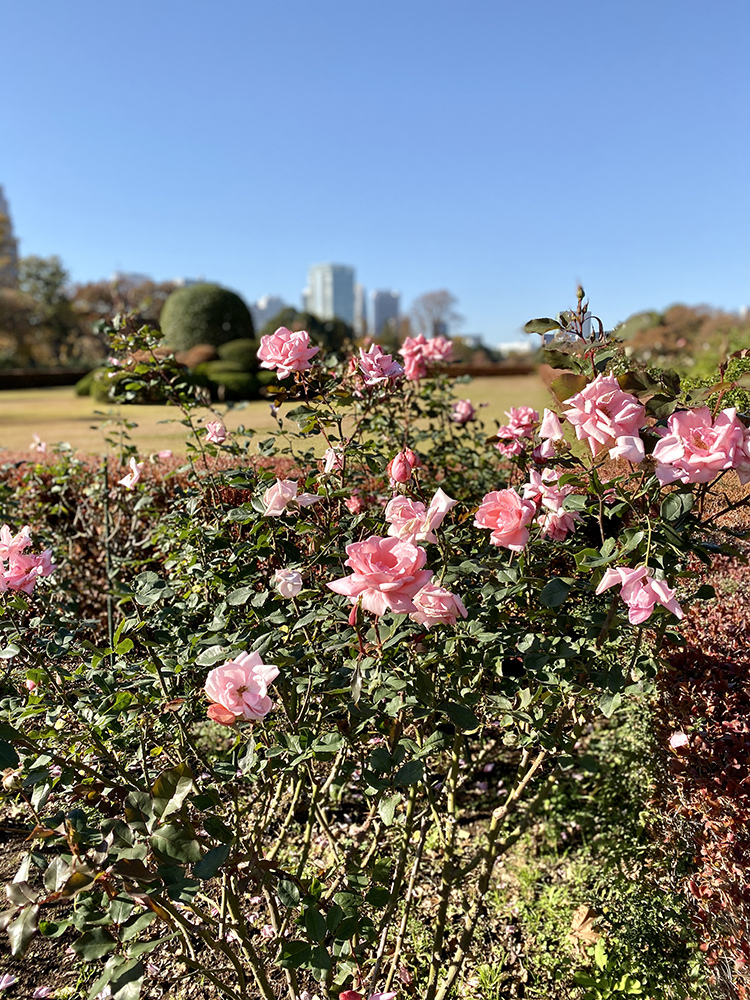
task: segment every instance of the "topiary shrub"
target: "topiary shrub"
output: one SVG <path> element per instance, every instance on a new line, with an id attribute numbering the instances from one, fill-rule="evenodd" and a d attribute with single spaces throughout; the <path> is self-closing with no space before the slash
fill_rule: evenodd
<path id="1" fill-rule="evenodd" d="M 257 376 L 253 373 L 245 371 L 238 363 L 220 360 L 205 363 L 198 366 L 195 370 L 195 376 L 205 382 L 209 388 L 213 399 L 232 401 L 253 399 L 257 397 L 259 385 Z"/>
<path id="2" fill-rule="evenodd" d="M 175 351 L 186 351 L 198 344 L 208 344 L 217 347 L 230 341 L 254 337 L 254 329 L 251 315 L 243 300 L 236 294 L 215 284 L 202 283 L 178 289 L 172 293 L 166 301 L 160 315 L 160 323 L 164 336 L 164 345 Z"/>
<path id="3" fill-rule="evenodd" d="M 96 375 L 101 371 L 107 370 L 105 369 L 94 369 L 82 377 L 75 385 L 74 389 L 76 396 L 83 397 L 91 395 L 92 388 Z"/>
<path id="4" fill-rule="evenodd" d="M 261 343 L 256 339 L 242 338 L 223 343 L 218 349 L 219 358 L 223 361 L 240 364 L 243 370 L 248 372 L 256 371 L 258 367 L 257 353 Z"/>

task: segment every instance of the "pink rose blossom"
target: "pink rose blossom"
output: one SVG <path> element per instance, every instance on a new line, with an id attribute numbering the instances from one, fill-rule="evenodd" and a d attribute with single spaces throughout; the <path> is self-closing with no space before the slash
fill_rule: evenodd
<path id="1" fill-rule="evenodd" d="M 438 336 L 427 340 L 423 348 L 423 353 L 426 359 L 433 362 L 447 362 L 452 360 L 453 356 L 453 345 L 450 339 L 442 336 Z"/>
<path id="2" fill-rule="evenodd" d="M 226 428 L 221 420 L 206 422 L 206 442 L 213 444 L 221 444 L 228 438 L 228 433 Z"/>
<path id="3" fill-rule="evenodd" d="M 17 977 L 9 973 L 5 973 L 0 979 L 0 990 L 4 990 L 9 988 L 13 986 L 17 981 Z"/>
<path id="4" fill-rule="evenodd" d="M 523 499 L 534 501 L 540 508 L 540 515 L 535 522 L 542 528 L 542 535 L 557 541 L 563 541 L 569 533 L 575 530 L 576 523 L 582 519 L 576 511 L 567 511 L 564 506 L 564 499 L 574 491 L 571 485 L 557 486 L 560 474 L 557 470 L 545 469 L 541 474 L 535 470 L 530 471 L 529 482 L 523 486 Z"/>
<path id="5" fill-rule="evenodd" d="M 38 686 L 37 682 L 30 678 L 25 678 L 25 686 L 30 693 L 32 693 L 36 690 Z"/>
<path id="6" fill-rule="evenodd" d="M 420 334 L 416 337 L 406 339 L 401 347 L 400 352 L 404 360 L 405 375 L 408 380 L 417 381 L 424 377 L 427 373 L 427 357 L 426 353 L 427 342 L 424 336 Z"/>
<path id="7" fill-rule="evenodd" d="M 508 425 L 504 425 L 498 428 L 497 436 L 499 440 L 495 446 L 500 453 L 508 458 L 516 457 L 522 454 L 524 450 L 523 436 L 518 434 Z"/>
<path id="8" fill-rule="evenodd" d="M 634 395 L 622 390 L 615 376 L 599 375 L 580 392 L 565 401 L 565 417 L 574 426 L 579 440 L 587 440 L 594 457 L 605 447 L 612 447 L 619 437 L 636 437 L 645 419 L 645 408 Z"/>
<path id="9" fill-rule="evenodd" d="M 679 731 L 672 734 L 669 741 L 669 745 L 673 750 L 678 751 L 689 745 L 689 737 L 683 732 Z"/>
<path id="10" fill-rule="evenodd" d="M 530 438 L 533 436 L 534 429 L 539 420 L 539 413 L 534 409 L 527 406 L 513 407 L 505 413 L 508 418 L 508 427 L 515 436 Z"/>
<path id="11" fill-rule="evenodd" d="M 645 456 L 645 449 L 642 439 L 638 436 L 631 436 L 623 435 L 616 439 L 615 445 L 609 449 L 609 457 L 614 460 L 619 459 L 624 459 L 633 463 L 638 464 L 642 462 Z"/>
<path id="12" fill-rule="evenodd" d="M 294 480 L 281 480 L 277 478 L 275 483 L 264 492 L 262 499 L 265 517 L 280 516 L 287 513 L 295 513 L 299 512 L 286 510 L 291 504 L 301 507 L 309 506 L 323 498 L 317 495 L 305 493 L 298 495 L 298 483 Z"/>
<path id="13" fill-rule="evenodd" d="M 37 579 L 51 575 L 55 568 L 52 562 L 51 550 L 46 550 L 40 554 L 28 554 L 24 552 L 32 540 L 29 526 L 25 526 L 14 536 L 7 525 L 0 527 L 0 593 L 10 590 L 25 593 L 31 596 Z"/>
<path id="14" fill-rule="evenodd" d="M 257 357 L 261 360 L 261 367 L 268 369 L 277 369 L 278 378 L 284 379 L 294 372 L 303 371 L 310 369 L 310 360 L 320 351 L 318 346 L 311 347 L 309 335 L 306 331 L 293 332 L 281 326 L 273 335 L 267 335 L 261 338 L 261 346 L 258 351 Z"/>
<path id="15" fill-rule="evenodd" d="M 679 619 L 683 618 L 683 613 L 674 596 L 675 592 L 667 586 L 665 581 L 655 580 L 646 566 L 632 569 L 621 567 L 607 569 L 596 590 L 597 595 L 615 585 L 621 585 L 621 597 L 629 608 L 629 620 L 631 624 L 641 624 L 650 617 L 657 602 L 663 606 Z"/>
<path id="16" fill-rule="evenodd" d="M 431 572 L 423 569 L 426 559 L 426 550 L 395 537 L 382 538 L 371 536 L 364 541 L 350 544 L 346 547 L 347 557 L 346 564 L 354 571 L 351 575 L 327 584 L 334 592 L 346 596 L 354 606 L 361 600 L 362 608 L 377 615 L 382 615 L 388 610 L 407 614 L 416 610 L 412 598 L 431 579 Z"/>
<path id="17" fill-rule="evenodd" d="M 29 448 L 30 451 L 36 451 L 41 454 L 46 454 L 48 448 L 47 443 L 41 440 L 38 434 L 34 433 L 33 436 L 33 440 Z"/>
<path id="18" fill-rule="evenodd" d="M 477 511 L 474 523 L 475 527 L 491 529 L 490 543 L 518 552 L 522 551 L 528 542 L 529 536 L 528 525 L 537 512 L 535 502 L 528 500 L 522 500 L 513 489 L 506 489 L 499 491 L 495 491 L 485 495 Z"/>
<path id="19" fill-rule="evenodd" d="M 574 511 L 567 511 L 562 507 L 557 509 L 544 512 L 534 522 L 540 526 L 542 535 L 556 541 L 564 541 L 567 535 L 575 530 L 576 522 L 581 520 L 580 515 Z"/>
<path id="20" fill-rule="evenodd" d="M 156 453 L 156 458 L 160 460 L 166 460 L 172 458 L 173 452 L 167 448 Z"/>
<path id="21" fill-rule="evenodd" d="M 358 366 L 364 377 L 365 384 L 372 386 L 394 381 L 404 374 L 404 368 L 393 359 L 392 355 L 385 354 L 380 346 L 376 344 L 372 344 L 367 352 L 360 348 L 360 356 L 358 360 Z"/>
<path id="22" fill-rule="evenodd" d="M 285 598 L 290 599 L 295 597 L 299 594 L 303 587 L 303 578 L 299 571 L 295 570 L 286 570 L 280 569 L 275 572 L 274 577 L 274 584 L 280 595 Z"/>
<path id="23" fill-rule="evenodd" d="M 209 672 L 205 685 L 206 696 L 212 703 L 207 714 L 215 721 L 229 726 L 238 720 L 260 722 L 274 706 L 267 694 L 267 687 L 278 677 L 279 671 L 275 665 L 264 664 L 258 652 L 245 652 Z"/>
<path id="24" fill-rule="evenodd" d="M 365 504 L 361 492 L 355 489 L 352 493 L 352 495 L 345 500 L 345 505 L 350 512 L 355 515 L 361 513 L 365 508 Z"/>
<path id="25" fill-rule="evenodd" d="M 451 415 L 451 420 L 460 425 L 464 425 L 475 417 L 477 411 L 469 400 L 460 399 L 454 402 Z"/>
<path id="26" fill-rule="evenodd" d="M 132 490 L 140 480 L 143 468 L 145 463 L 138 463 L 134 457 L 131 457 L 129 463 L 131 472 L 125 475 L 122 479 L 118 481 L 118 485 L 122 486 L 128 490 Z"/>
<path id="27" fill-rule="evenodd" d="M 402 484 L 408 481 L 411 477 L 413 469 L 420 464 L 418 457 L 408 448 L 397 454 L 389 463 L 386 470 L 392 485 L 397 483 Z"/>
<path id="28" fill-rule="evenodd" d="M 396 496 L 387 505 L 385 511 L 385 519 L 390 525 L 388 534 L 414 543 L 421 541 L 436 543 L 437 539 L 433 531 L 439 527 L 446 515 L 457 502 L 448 496 L 442 489 L 438 488 L 427 509 L 421 501 L 414 501 L 404 496 Z"/>
<path id="29" fill-rule="evenodd" d="M 442 623 L 450 625 L 455 625 L 459 617 L 467 618 L 468 613 L 460 598 L 446 589 L 433 583 L 428 583 L 414 596 L 413 600 L 416 610 L 410 614 L 410 618 L 417 623 L 422 624 L 428 629 L 434 625 Z"/>
<path id="30" fill-rule="evenodd" d="M 549 440 L 556 441 L 564 438 L 564 433 L 559 418 L 552 410 L 545 408 L 542 421 L 539 430 L 539 437 L 545 440 Z"/>
<path id="31" fill-rule="evenodd" d="M 335 471 L 341 471 L 344 467 L 344 457 L 341 451 L 330 446 L 324 453 L 323 457 L 324 461 L 324 473 L 329 474 Z"/>
<path id="32" fill-rule="evenodd" d="M 746 482 L 750 475 L 744 476 L 748 433 L 736 414 L 736 408 L 726 408 L 713 420 L 709 408 L 703 407 L 698 409 L 679 411 L 669 417 L 666 430 L 654 449 L 653 456 L 657 463 L 656 474 L 662 486 L 677 481 L 685 483 L 707 483 L 725 469 L 736 468 L 742 471 L 741 482 Z"/>

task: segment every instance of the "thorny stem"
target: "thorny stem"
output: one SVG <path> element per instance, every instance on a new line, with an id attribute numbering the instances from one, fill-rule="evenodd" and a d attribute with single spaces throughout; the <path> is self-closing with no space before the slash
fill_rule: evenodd
<path id="1" fill-rule="evenodd" d="M 384 992 L 388 992 L 398 967 L 398 962 L 403 948 L 415 885 L 428 830 L 428 823 L 423 818 L 420 829 L 420 835 L 405 898 L 404 908 L 385 985 Z M 371 985 L 376 985 L 374 976 Z"/>

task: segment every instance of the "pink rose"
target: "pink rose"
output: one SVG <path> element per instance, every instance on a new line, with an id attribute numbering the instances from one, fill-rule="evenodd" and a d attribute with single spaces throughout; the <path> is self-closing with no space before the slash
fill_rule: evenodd
<path id="1" fill-rule="evenodd" d="M 361 349 L 358 365 L 364 377 L 365 385 L 376 385 L 394 381 L 404 374 L 404 368 L 393 359 L 392 355 L 385 354 L 380 346 L 376 344 L 372 344 L 367 352 Z"/>
<path id="2" fill-rule="evenodd" d="M 460 425 L 464 425 L 475 417 L 477 411 L 469 400 L 460 399 L 454 402 L 451 415 L 451 420 Z"/>
<path id="3" fill-rule="evenodd" d="M 30 451 L 36 451 L 41 454 L 46 454 L 48 448 L 47 443 L 41 440 L 38 434 L 34 433 L 33 436 L 33 440 L 29 448 Z"/>
<path id="4" fill-rule="evenodd" d="M 345 500 L 345 505 L 350 512 L 355 515 L 361 513 L 365 508 L 365 503 L 360 491 L 355 489 L 352 493 L 352 495 Z"/>
<path id="5" fill-rule="evenodd" d="M 51 575 L 55 568 L 52 562 L 51 550 L 46 550 L 40 554 L 28 554 L 24 552 L 31 540 L 30 526 L 25 526 L 14 536 L 6 524 L 0 530 L 0 593 L 10 590 L 21 592 L 31 595 L 38 578 Z"/>
<path id="6" fill-rule="evenodd" d="M 427 583 L 412 599 L 416 609 L 409 617 L 416 622 L 422 624 L 428 629 L 434 625 L 441 623 L 455 625 L 459 617 L 467 618 L 468 613 L 460 598 L 446 589 L 433 583 Z"/>
<path id="7" fill-rule="evenodd" d="M 125 475 L 122 479 L 118 481 L 118 485 L 122 486 L 128 490 L 132 490 L 139 481 L 145 464 L 136 462 L 135 457 L 131 457 L 129 463 L 131 472 Z"/>
<path id="8" fill-rule="evenodd" d="M 545 440 L 559 440 L 564 438 L 564 433 L 558 416 L 551 410 L 545 408 L 542 421 L 539 430 L 539 437 Z"/>
<path id="9" fill-rule="evenodd" d="M 643 461 L 645 454 L 645 450 L 643 442 L 640 437 L 623 435 L 616 439 L 615 445 L 609 449 L 609 457 L 614 460 L 619 459 L 624 459 L 633 463 L 638 464 Z"/>
<path id="10" fill-rule="evenodd" d="M 637 436 L 645 418 L 645 408 L 634 395 L 622 390 L 615 376 L 599 375 L 580 392 L 565 401 L 565 417 L 574 426 L 579 440 L 587 440 L 594 457 L 605 447 L 611 447 L 618 438 Z"/>
<path id="11" fill-rule="evenodd" d="M 518 456 L 524 452 L 523 435 L 518 434 L 508 425 L 504 425 L 498 428 L 497 436 L 499 440 L 495 446 L 502 455 L 509 458 Z"/>
<path id="12" fill-rule="evenodd" d="M 404 370 L 407 380 L 418 381 L 427 374 L 427 342 L 424 336 L 420 334 L 416 337 L 406 339 L 401 347 L 400 352 L 404 359 Z"/>
<path id="13" fill-rule="evenodd" d="M 576 522 L 581 520 L 580 515 L 574 511 L 566 511 L 562 506 L 554 510 L 542 512 L 535 523 L 541 526 L 541 535 L 556 541 L 564 541 L 567 535 L 575 530 Z"/>
<path id="14" fill-rule="evenodd" d="M 512 488 L 486 494 L 477 510 L 474 523 L 475 527 L 491 529 L 490 540 L 492 544 L 507 548 L 513 551 L 522 551 L 528 542 L 529 534 L 527 526 L 536 514 L 536 506 L 533 501 L 521 499 Z"/>
<path id="15" fill-rule="evenodd" d="M 277 369 L 278 378 L 284 379 L 294 372 L 307 370 L 311 368 L 310 361 L 319 351 L 319 346 L 311 347 L 309 335 L 306 331 L 293 332 L 281 326 L 273 335 L 262 336 L 257 356 L 261 361 L 261 367 L 268 369 Z"/>
<path id="16" fill-rule="evenodd" d="M 286 570 L 280 569 L 275 572 L 273 580 L 275 586 L 280 595 L 285 598 L 290 599 L 295 597 L 299 594 L 303 587 L 303 578 L 299 571 L 295 570 Z"/>
<path id="17" fill-rule="evenodd" d="M 715 478 L 721 471 L 731 468 L 740 468 L 744 467 L 747 430 L 737 417 L 735 408 L 726 408 L 713 420 L 710 410 L 704 407 L 693 410 L 678 411 L 669 417 L 665 434 L 654 448 L 653 457 L 657 463 L 656 474 L 662 486 L 677 481 L 685 483 L 706 483 Z M 743 483 L 747 479 L 741 475 Z"/>
<path id="18" fill-rule="evenodd" d="M 405 483 L 412 477 L 413 466 L 406 452 L 402 451 L 397 454 L 388 464 L 386 471 L 392 484 L 398 483 L 401 484 Z"/>
<path id="19" fill-rule="evenodd" d="M 633 624 L 641 624 L 650 617 L 657 602 L 663 606 L 679 619 L 683 618 L 683 613 L 675 598 L 675 592 L 667 586 L 665 581 L 655 580 L 646 566 L 632 569 L 621 567 L 607 569 L 596 590 L 596 594 L 600 594 L 611 587 L 619 584 L 621 588 L 621 597 L 629 608 L 629 621 Z"/>
<path id="20" fill-rule="evenodd" d="M 507 425 L 514 435 L 521 437 L 531 438 L 535 427 L 539 420 L 539 413 L 534 409 L 527 406 L 515 407 L 506 412 L 506 415 L 509 419 Z"/>
<path id="21" fill-rule="evenodd" d="M 427 340 L 423 348 L 423 353 L 426 359 L 433 362 L 447 362 L 453 359 L 453 346 L 451 340 L 442 336 L 438 336 Z"/>
<path id="22" fill-rule="evenodd" d="M 265 516 L 280 516 L 286 513 L 299 512 L 286 510 L 290 504 L 301 507 L 309 506 L 323 498 L 317 495 L 305 493 L 298 495 L 298 483 L 294 480 L 281 480 L 277 478 L 275 483 L 264 492 L 262 499 Z"/>
<path id="23" fill-rule="evenodd" d="M 689 737 L 683 732 L 679 731 L 672 734 L 669 741 L 669 745 L 673 750 L 678 751 L 689 745 Z"/>
<path id="24" fill-rule="evenodd" d="M 344 457 L 341 451 L 330 446 L 324 453 L 323 457 L 324 463 L 324 473 L 329 474 L 334 471 L 341 471 L 344 467 Z"/>
<path id="25" fill-rule="evenodd" d="M 206 442 L 213 444 L 221 444 L 228 438 L 228 432 L 221 420 L 206 422 Z"/>
<path id="26" fill-rule="evenodd" d="M 448 496 L 440 487 L 434 495 L 427 509 L 421 501 L 415 501 L 403 496 L 396 496 L 387 505 L 385 511 L 385 519 L 390 525 L 388 534 L 411 542 L 423 541 L 436 543 L 437 539 L 433 530 L 439 527 L 446 515 L 457 502 Z"/>
<path id="27" fill-rule="evenodd" d="M 27 677 L 25 680 L 25 686 L 30 693 L 32 693 L 36 690 L 38 686 L 37 682 L 32 679 Z"/>
<path id="28" fill-rule="evenodd" d="M 209 707 L 208 714 L 213 720 L 226 725 L 232 724 L 239 719 L 247 721 L 261 721 L 272 708 L 273 704 L 267 695 L 267 687 L 278 677 L 279 671 L 275 665 L 264 664 L 258 652 L 240 654 L 233 659 L 210 671 L 205 684 L 206 695 L 213 704 Z"/>
<path id="29" fill-rule="evenodd" d="M 421 548 L 395 537 L 381 538 L 377 536 L 371 536 L 364 541 L 350 544 L 346 547 L 347 557 L 346 564 L 354 571 L 351 575 L 327 584 L 330 589 L 349 598 L 354 606 L 361 599 L 362 608 L 377 615 L 382 615 L 389 609 L 397 613 L 410 613 L 416 609 L 411 598 L 431 579 L 431 572 L 422 569 L 426 561 L 426 551 Z"/>

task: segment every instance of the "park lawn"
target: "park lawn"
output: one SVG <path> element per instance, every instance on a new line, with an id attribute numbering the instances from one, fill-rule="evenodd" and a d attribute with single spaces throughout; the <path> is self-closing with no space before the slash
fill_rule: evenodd
<path id="1" fill-rule="evenodd" d="M 167 449 L 184 454 L 187 429 L 181 424 L 182 414 L 174 407 L 129 405 L 121 406 L 101 404 L 88 397 L 76 396 L 72 387 L 0 391 L 0 449 L 14 453 L 28 451 L 35 434 L 50 446 L 65 441 L 77 451 L 102 455 L 107 449 L 102 424 L 107 420 L 123 419 L 136 425 L 128 431 L 141 453 L 148 454 Z M 480 414 L 490 434 L 497 424 L 506 423 L 505 411 L 513 406 L 529 405 L 540 411 L 549 403 L 549 395 L 542 381 L 535 375 L 475 379 L 468 383 L 456 383 L 455 390 L 457 398 L 467 398 L 476 406 L 484 404 Z M 230 411 L 219 405 L 215 411 L 205 409 L 195 410 L 193 419 L 196 425 L 221 417 L 231 431 L 242 425 L 260 432 L 268 431 L 276 427 L 268 401 L 260 400 L 235 405 Z M 111 434 L 115 429 L 111 423 L 106 430 Z"/>

